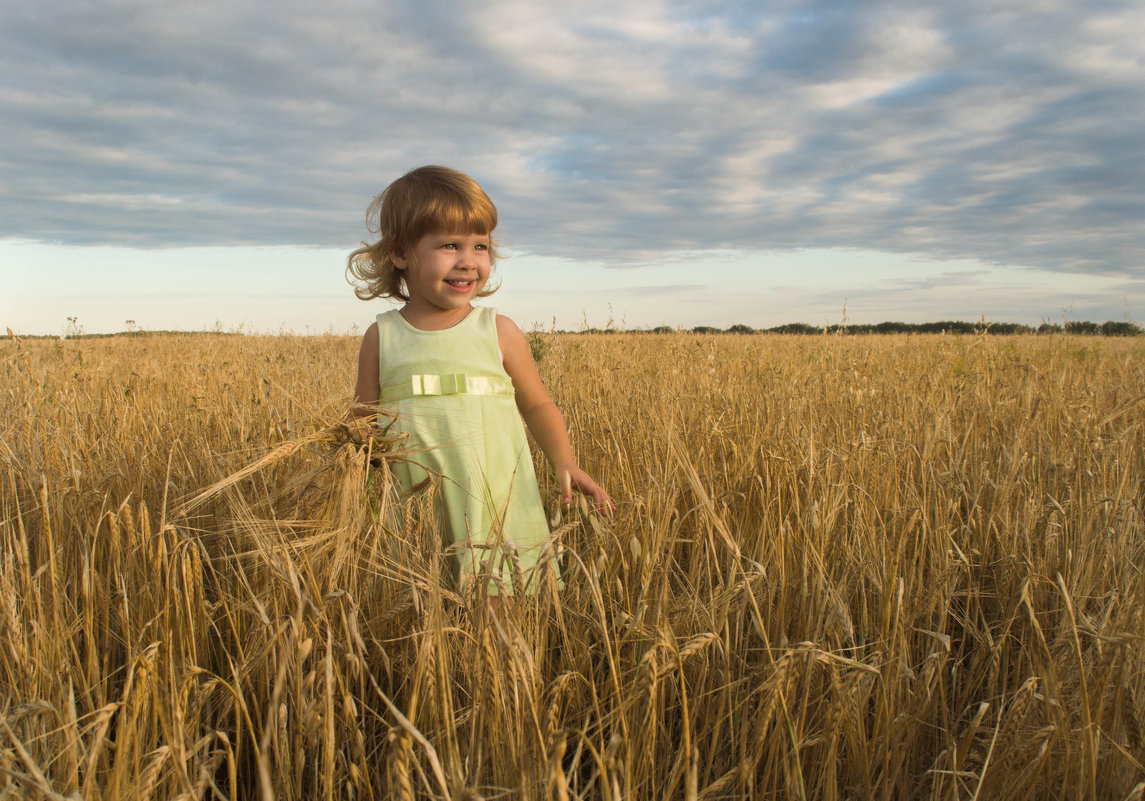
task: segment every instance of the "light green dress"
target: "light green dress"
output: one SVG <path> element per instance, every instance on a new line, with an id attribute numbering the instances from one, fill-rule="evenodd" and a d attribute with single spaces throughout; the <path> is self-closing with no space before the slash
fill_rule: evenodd
<path id="1" fill-rule="evenodd" d="M 415 463 L 391 462 L 395 478 L 402 490 L 408 492 L 429 479 L 443 525 L 444 546 L 455 556 L 454 567 L 461 581 L 480 570 L 481 561 L 488 561 L 494 580 L 490 582 L 489 593 L 512 592 L 512 569 L 501 544 L 513 543 L 528 591 L 537 591 L 536 567 L 549 532 L 522 420 L 515 404 L 513 385 L 503 366 L 497 337 L 495 309 L 477 307 L 455 327 L 438 331 L 423 331 L 412 327 L 396 309 L 378 315 L 380 404 L 398 413 L 391 430 L 410 434 L 402 449 L 412 450 Z"/>

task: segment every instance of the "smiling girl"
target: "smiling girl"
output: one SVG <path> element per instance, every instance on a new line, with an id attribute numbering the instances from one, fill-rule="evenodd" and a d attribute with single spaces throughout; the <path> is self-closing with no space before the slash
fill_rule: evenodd
<path id="1" fill-rule="evenodd" d="M 432 487 L 446 545 L 454 555 L 461 580 L 475 573 L 484 559 L 493 567 L 492 595 L 511 587 L 507 564 L 488 548 L 500 542 L 514 546 L 529 589 L 537 588 L 532 573 L 549 532 L 521 418 L 554 469 L 564 504 L 571 503 L 573 489 L 586 495 L 600 513 L 615 508 L 608 494 L 575 462 L 564 420 L 539 377 L 524 335 L 510 319 L 471 303 L 496 291 L 485 288 L 497 256 L 492 234 L 497 222 L 497 210 L 481 187 L 467 175 L 446 167 L 429 166 L 416 169 L 389 185 L 372 203 L 367 213 L 368 226 L 379 239 L 350 255 L 347 269 L 360 299 L 387 297 L 405 301 L 401 308 L 379 314 L 361 341 L 353 418 L 358 427 L 372 423 L 377 406 L 396 414 L 390 432 L 406 432 L 410 460 L 390 463 L 399 485 L 406 493 L 424 484 Z"/>

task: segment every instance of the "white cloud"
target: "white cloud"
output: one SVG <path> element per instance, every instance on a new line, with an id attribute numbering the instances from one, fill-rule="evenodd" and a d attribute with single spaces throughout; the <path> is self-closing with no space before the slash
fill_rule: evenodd
<path id="1" fill-rule="evenodd" d="M 666 2 L 556 4 L 501 0 L 483 6 L 440 0 L 410 5 L 350 0 L 326 4 L 283 2 L 271 13 L 253 0 L 158 6 L 138 0 L 76 4 L 0 2 L 0 237 L 131 245 L 281 244 L 350 247 L 365 235 L 362 211 L 388 180 L 423 162 L 451 163 L 478 176 L 501 207 L 505 238 L 528 253 L 626 264 L 653 261 L 675 251 L 723 248 L 855 247 L 1092 273 L 1145 270 L 1142 135 L 1145 124 L 1145 12 L 1119 3 L 810 3 L 782 7 Z"/>

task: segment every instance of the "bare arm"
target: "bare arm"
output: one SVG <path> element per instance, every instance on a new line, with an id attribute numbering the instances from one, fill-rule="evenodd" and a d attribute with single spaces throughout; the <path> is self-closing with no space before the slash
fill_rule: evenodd
<path id="1" fill-rule="evenodd" d="M 571 503 L 573 488 L 589 497 L 599 512 L 606 513 L 616 507 L 607 492 L 579 467 L 573 456 L 567 428 L 562 415 L 544 386 L 533 361 L 527 342 L 518 327 L 506 317 L 498 316 L 497 321 L 498 338 L 505 368 L 513 383 L 518 408 L 527 426 L 547 459 L 553 467 L 560 485 L 562 500 L 565 504 Z"/>
<path id="2" fill-rule="evenodd" d="M 352 434 L 359 440 L 363 437 L 374 417 L 374 413 L 370 409 L 362 407 L 376 405 L 379 399 L 379 346 L 376 322 L 367 328 L 362 340 L 359 352 L 357 378 L 353 402 L 348 418 Z"/>

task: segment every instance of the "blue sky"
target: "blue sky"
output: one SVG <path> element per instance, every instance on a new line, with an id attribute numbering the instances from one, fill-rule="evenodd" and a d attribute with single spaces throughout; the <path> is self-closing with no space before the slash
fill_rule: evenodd
<path id="1" fill-rule="evenodd" d="M 503 289 L 489 301 L 524 326 L 709 325 L 939 320 L 1145 320 L 1145 8 L 1129 2 L 653 2 L 364 2 L 72 2 L 0 0 L 0 323 L 22 333 L 61 333 L 72 315 L 89 331 L 120 331 L 129 318 L 144 328 L 317 332 L 362 329 L 386 302 L 357 302 L 343 276 L 345 257 L 366 236 L 364 208 L 389 181 L 421 163 L 445 163 L 474 175 L 500 207 Z"/>

